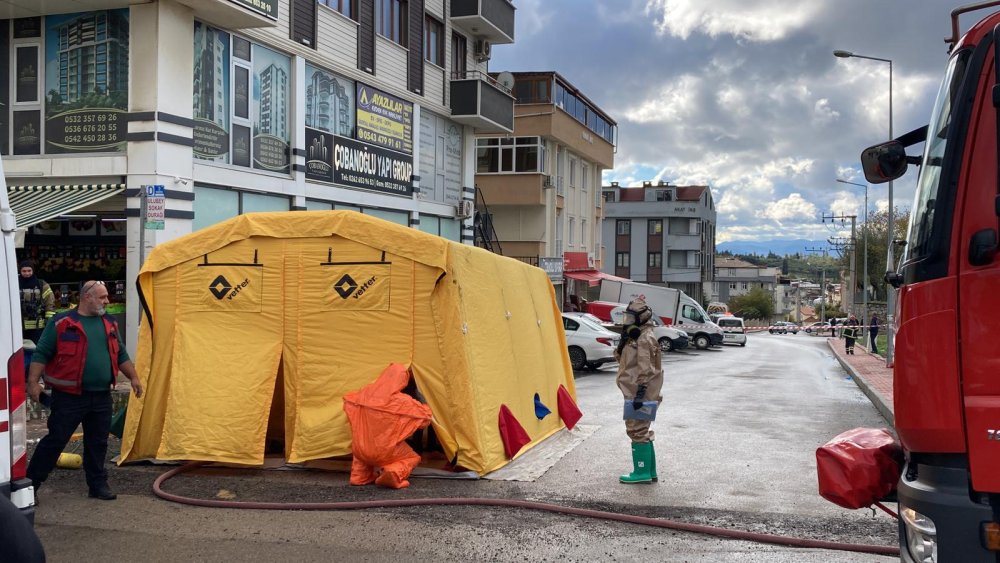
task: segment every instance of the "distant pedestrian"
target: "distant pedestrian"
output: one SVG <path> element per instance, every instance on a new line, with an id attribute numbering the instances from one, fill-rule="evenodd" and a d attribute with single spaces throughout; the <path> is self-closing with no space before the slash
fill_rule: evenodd
<path id="1" fill-rule="evenodd" d="M 53 292 L 49 284 L 37 277 L 33 261 L 25 260 L 20 265 L 19 290 L 20 302 L 23 326 L 23 338 L 28 339 L 37 344 L 46 324 L 55 315 L 55 301 Z"/>
<path id="2" fill-rule="evenodd" d="M 855 315 L 851 314 L 848 320 L 844 323 L 844 327 L 842 333 L 845 339 L 845 348 L 846 354 L 854 355 L 854 351 L 855 341 L 858 335 L 857 332 L 860 324 Z"/>
<path id="3" fill-rule="evenodd" d="M 877 338 L 879 331 L 879 324 L 880 320 L 877 314 L 873 314 L 870 320 L 869 333 L 869 348 L 872 353 L 878 354 L 877 343 Z"/>

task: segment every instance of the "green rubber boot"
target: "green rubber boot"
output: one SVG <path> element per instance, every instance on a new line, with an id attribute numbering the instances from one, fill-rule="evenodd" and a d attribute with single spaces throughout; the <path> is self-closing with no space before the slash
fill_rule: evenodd
<path id="1" fill-rule="evenodd" d="M 654 445 L 652 441 L 649 442 L 649 451 L 650 469 L 651 479 L 653 483 L 658 482 L 658 479 L 656 467 L 656 460 L 655 449 Z"/>
<path id="2" fill-rule="evenodd" d="M 651 483 L 652 478 L 650 472 L 651 467 L 650 462 L 652 451 L 652 442 L 632 442 L 633 472 L 627 475 L 620 476 L 620 482 L 626 484 Z"/>

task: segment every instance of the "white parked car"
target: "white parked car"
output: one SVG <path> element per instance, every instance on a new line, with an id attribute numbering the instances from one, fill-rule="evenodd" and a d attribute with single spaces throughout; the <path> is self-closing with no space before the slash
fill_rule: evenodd
<path id="1" fill-rule="evenodd" d="M 745 347 L 747 342 L 746 330 L 743 319 L 739 317 L 727 316 L 720 317 L 717 323 L 723 331 L 723 344 L 736 344 Z"/>
<path id="2" fill-rule="evenodd" d="M 587 366 L 596 370 L 602 364 L 615 361 L 614 352 L 618 345 L 620 339 L 620 335 L 607 329 L 598 321 L 594 321 L 579 314 L 565 313 L 562 316 L 570 360 L 573 370 L 580 370 Z"/>
<path id="3" fill-rule="evenodd" d="M 672 326 L 666 325 L 655 315 L 650 319 L 654 326 L 654 334 L 658 341 L 663 352 L 669 352 L 686 348 L 690 342 L 690 337 L 687 332 Z M 628 305 L 623 305 L 612 309 L 611 314 L 612 319 L 616 322 L 616 329 L 620 331 L 622 328 L 620 323 L 623 322 L 624 312 Z"/>

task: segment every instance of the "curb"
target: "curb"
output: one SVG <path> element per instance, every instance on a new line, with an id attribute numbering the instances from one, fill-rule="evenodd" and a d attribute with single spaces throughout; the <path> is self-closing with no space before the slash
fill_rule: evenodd
<path id="1" fill-rule="evenodd" d="M 828 339 L 827 342 L 834 356 L 842 366 L 852 377 L 852 378 L 861 390 L 870 400 L 879 412 L 889 423 L 895 432 L 894 413 L 883 396 L 873 389 L 863 377 L 843 358 L 837 353 L 834 347 L 836 342 Z"/>

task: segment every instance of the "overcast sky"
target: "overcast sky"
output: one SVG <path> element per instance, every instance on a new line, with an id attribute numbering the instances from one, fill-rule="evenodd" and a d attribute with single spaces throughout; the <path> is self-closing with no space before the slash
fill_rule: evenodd
<path id="1" fill-rule="evenodd" d="M 944 37 L 950 34 L 950 10 L 964 2 L 956 0 L 513 0 L 516 10 L 515 44 L 494 46 L 490 71 L 557 71 L 618 123 L 619 133 L 614 168 L 604 173 L 604 181 L 631 187 L 647 180 L 711 186 L 718 211 L 718 241 L 799 238 L 824 239 L 831 235 L 829 226 L 820 222 L 821 213 L 864 214 L 864 189 L 836 183 L 835 177 L 864 184 L 859 162 L 861 149 L 889 138 L 889 64 L 873 60 L 834 58 L 835 48 L 893 61 L 893 129 L 896 136 L 926 124 L 948 56 Z M 917 170 L 913 168 L 893 186 L 896 207 L 910 208 Z M 887 185 L 869 187 L 869 209 L 887 207 Z M 962 31 L 989 11 L 962 17 Z"/>

